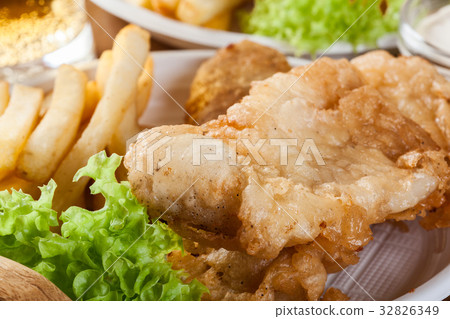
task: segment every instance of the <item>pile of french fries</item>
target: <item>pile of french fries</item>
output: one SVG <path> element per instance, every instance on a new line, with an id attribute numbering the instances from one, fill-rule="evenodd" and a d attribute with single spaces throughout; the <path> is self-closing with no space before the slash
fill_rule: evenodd
<path id="1" fill-rule="evenodd" d="M 166 16 L 177 19 L 190 24 L 222 30 L 229 30 L 231 22 L 233 10 L 249 0 L 126 0 L 129 2 L 142 6 Z"/>
<path id="2" fill-rule="evenodd" d="M 86 165 L 89 158 L 102 150 L 123 155 L 126 151 L 126 141 L 140 131 L 138 120 L 144 111 L 149 100 L 152 86 L 153 61 L 149 53 L 149 33 L 135 26 L 130 25 L 121 30 L 117 36 L 113 49 L 104 52 L 99 61 L 95 79 L 89 80 L 84 72 L 68 65 L 61 66 L 57 71 L 53 91 L 45 95 L 42 89 L 15 84 L 10 95 L 10 84 L 0 81 L 0 190 L 20 189 L 34 196 L 39 196 L 38 186 L 43 185 L 53 178 L 58 185 L 53 206 L 60 212 L 71 205 L 83 203 L 88 179 L 84 179 L 76 183 L 72 181 L 77 170 Z"/>

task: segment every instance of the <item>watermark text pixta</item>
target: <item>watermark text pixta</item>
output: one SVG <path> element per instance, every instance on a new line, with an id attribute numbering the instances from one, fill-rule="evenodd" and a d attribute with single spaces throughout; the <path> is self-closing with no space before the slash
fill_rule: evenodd
<path id="1" fill-rule="evenodd" d="M 197 166 L 202 164 L 203 160 L 212 161 L 221 161 L 228 160 L 228 164 L 232 166 L 256 164 L 262 166 L 270 165 L 264 155 L 268 151 L 262 152 L 263 147 L 270 148 L 269 154 L 278 154 L 278 163 L 269 163 L 284 166 L 290 165 L 289 160 L 292 160 L 292 153 L 295 152 L 295 161 L 294 165 L 299 166 L 303 165 L 307 161 L 314 161 L 321 166 L 326 164 L 320 152 L 313 139 L 305 139 L 300 146 L 298 139 L 284 139 L 280 138 L 268 139 L 260 139 L 253 143 L 248 139 L 230 139 L 226 140 L 209 138 L 201 138 L 197 139 L 193 139 L 192 146 L 192 165 Z M 238 160 L 238 147 L 242 147 L 246 156 L 242 159 Z M 291 151 L 291 156 L 288 155 Z"/>
<path id="2" fill-rule="evenodd" d="M 246 139 L 193 138 L 190 146 L 184 148 L 192 153 L 189 157 L 192 166 L 200 166 L 207 162 L 224 161 L 231 166 L 241 166 L 254 165 L 265 166 L 269 165 L 286 166 L 290 165 L 303 166 L 307 161 L 322 167 L 326 164 L 320 151 L 313 139 L 308 138 L 301 141 L 294 138 L 275 138 L 252 140 Z M 151 175 L 156 171 L 171 163 L 174 159 L 172 148 L 173 137 L 167 136 L 157 132 L 151 132 L 144 138 L 139 139 L 134 143 L 143 144 L 134 146 L 140 149 L 140 153 L 139 160 L 135 158 L 134 169 L 144 172 Z M 186 160 L 185 155 L 182 160 Z"/>

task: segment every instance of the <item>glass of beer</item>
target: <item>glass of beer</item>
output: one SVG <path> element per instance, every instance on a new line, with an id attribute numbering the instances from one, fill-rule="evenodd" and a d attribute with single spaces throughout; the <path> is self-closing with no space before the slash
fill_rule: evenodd
<path id="1" fill-rule="evenodd" d="M 84 7 L 84 0 L 0 0 L 0 78 L 12 82 L 22 82 L 48 69 L 54 68 L 64 63 L 74 63 L 94 58 L 92 32 L 88 23 Z"/>

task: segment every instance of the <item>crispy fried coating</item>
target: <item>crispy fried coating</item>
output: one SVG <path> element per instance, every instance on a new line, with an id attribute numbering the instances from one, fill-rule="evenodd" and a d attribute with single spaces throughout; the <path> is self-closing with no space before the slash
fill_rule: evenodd
<path id="1" fill-rule="evenodd" d="M 206 249 L 199 254 L 195 253 L 182 255 L 179 251 L 169 254 L 168 259 L 175 269 L 184 269 L 192 276 L 186 280 L 198 279 L 208 287 L 210 293 L 203 296 L 203 300 L 318 300 L 322 294 L 327 280 L 327 273 L 333 272 L 336 262 L 314 243 L 307 245 L 300 245 L 294 248 L 288 248 L 282 251 L 278 257 L 273 259 L 260 259 L 238 251 L 230 251 L 223 249 Z M 337 247 L 331 248 L 329 241 L 327 249 L 335 250 L 332 257 L 339 262 L 339 270 L 348 265 L 343 260 L 353 264 L 357 263 L 358 258 L 352 250 L 346 258 L 344 252 Z M 345 300 L 345 295 L 336 289 L 331 289 L 322 297 L 326 300 Z M 320 239 L 321 244 L 324 245 L 324 240 Z"/>
<path id="2" fill-rule="evenodd" d="M 427 214 L 424 218 L 419 221 L 422 227 L 427 230 L 432 230 L 438 228 L 445 228 L 450 227 L 450 195 L 447 191 L 446 196 L 446 201 L 442 206 L 437 209 L 433 209 L 429 210 Z"/>
<path id="3" fill-rule="evenodd" d="M 369 225 L 382 222 L 397 215 L 415 215 L 421 212 L 415 208 L 423 204 L 426 209 L 439 208 L 447 188 L 448 166 L 445 160 L 446 155 L 419 125 L 405 117 L 374 88 L 366 84 L 359 70 L 346 61 L 323 58 L 304 74 L 305 67 L 295 68 L 291 71 L 254 84 L 249 96 L 228 109 L 227 115 L 198 127 L 185 125 L 158 127 L 142 134 L 125 159 L 131 185 L 137 197 L 151 208 L 151 213 L 158 217 L 159 213 L 168 209 L 163 218 L 182 236 L 213 247 L 244 251 L 260 258 L 275 258 L 283 248 L 307 243 L 321 234 L 333 241 L 339 241 L 347 248 L 355 250 L 368 243 L 371 237 L 357 234 L 370 234 Z M 172 149 L 172 161 L 151 175 L 133 168 L 133 162 L 145 162 L 147 158 L 147 135 L 157 133 L 171 137 L 166 146 Z M 194 165 L 193 145 L 196 140 L 206 138 L 224 141 L 224 159 L 212 161 L 203 160 L 200 165 Z M 257 152 L 264 161 L 263 165 L 253 158 L 247 144 L 237 143 L 237 165 L 230 165 L 229 158 L 232 138 L 240 142 L 246 139 L 254 146 L 259 140 L 264 142 Z M 303 142 L 312 139 L 326 165 L 321 165 L 317 158 L 297 163 Z M 287 154 L 287 165 L 283 165 L 278 146 L 271 145 L 269 139 L 287 139 L 298 141 Z M 154 160 L 163 158 L 166 153 L 164 147 L 153 154 Z M 246 161 L 247 155 L 250 160 L 249 165 L 238 165 Z"/>
<path id="4" fill-rule="evenodd" d="M 419 57 L 400 57 L 396 58 L 384 51 L 375 51 L 355 58 L 350 62 L 362 72 L 365 81 L 379 92 L 387 100 L 394 104 L 403 115 L 420 125 L 433 139 L 441 148 L 448 150 L 450 141 L 450 82 L 440 75 L 434 67 Z"/>
<path id="5" fill-rule="evenodd" d="M 370 53 L 354 63 L 326 58 L 316 61 L 312 67 L 298 67 L 285 74 L 279 73 L 263 81 L 253 83 L 250 94 L 228 109 L 226 115 L 197 127 L 188 125 L 158 127 L 142 133 L 125 158 L 133 191 L 139 200 L 148 206 L 151 217 L 161 217 L 181 236 L 213 249 L 199 252 L 199 256 L 173 257 L 176 267 L 187 269 L 211 290 L 211 300 L 318 300 L 323 294 L 328 273 L 339 271 L 348 265 L 358 263 L 357 253 L 373 239 L 370 225 L 388 220 L 409 220 L 429 214 L 428 225 L 448 225 L 446 207 L 450 173 L 443 110 L 448 108 L 447 83 L 421 59 L 414 60 L 413 68 L 422 65 L 428 73 L 418 83 L 407 77 L 391 75 L 389 85 L 373 81 L 370 74 L 360 64 L 369 65 L 385 53 Z M 429 88 L 426 99 L 416 101 L 414 107 L 404 110 L 416 88 L 406 89 L 412 85 Z M 152 145 L 155 134 L 170 137 L 164 146 L 153 152 Z M 391 67 L 406 68 L 404 58 L 392 58 Z M 346 299 L 344 295 L 331 290 L 324 298 Z M 222 142 L 223 155 L 207 161 L 205 154 L 215 155 Z M 416 115 L 427 108 L 435 119 L 434 124 L 424 115 Z M 167 154 L 169 148 L 172 159 L 165 165 L 157 165 Z M 194 151 L 197 141 L 207 142 L 200 149 L 200 157 Z M 289 141 L 284 154 L 279 141 Z M 307 153 L 303 153 L 304 143 L 312 140 Z M 403 88 L 398 94 L 388 86 Z M 156 168 L 149 172 L 148 166 Z"/>
<path id="6" fill-rule="evenodd" d="M 245 40 L 239 43 L 231 45 L 218 51 L 216 55 L 202 64 L 198 70 L 191 86 L 191 91 L 189 99 L 186 105 L 186 110 L 197 122 L 201 124 L 216 118 L 220 115 L 225 114 L 228 107 L 232 105 L 248 94 L 252 82 L 263 80 L 278 72 L 287 72 L 291 68 L 284 55 L 273 49 L 247 40 Z M 191 124 L 195 123 L 189 115 L 185 119 Z"/>
<path id="7" fill-rule="evenodd" d="M 404 116 L 419 124 L 433 139 L 442 149 L 449 151 L 450 135 L 450 82 L 444 79 L 431 64 L 426 63 L 419 57 L 403 57 L 395 58 L 386 52 L 382 51 L 375 51 L 352 60 L 352 64 L 362 71 L 365 81 L 377 89 L 386 100 L 392 101 Z M 450 194 L 446 194 L 446 203 L 437 209 L 428 210 L 428 214 L 420 223 L 426 229 L 450 227 Z"/>
<path id="8" fill-rule="evenodd" d="M 346 301 L 350 300 L 349 297 L 339 290 L 340 289 L 333 288 L 332 287 L 328 289 L 327 290 L 324 294 L 324 296 L 320 299 L 323 301 Z"/>

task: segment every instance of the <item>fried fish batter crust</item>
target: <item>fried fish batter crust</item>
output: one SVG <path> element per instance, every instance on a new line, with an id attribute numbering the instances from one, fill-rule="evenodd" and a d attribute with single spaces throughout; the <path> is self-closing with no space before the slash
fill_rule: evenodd
<path id="1" fill-rule="evenodd" d="M 163 219 L 182 236 L 211 247 L 238 250 L 261 259 L 276 259 L 284 249 L 305 244 L 322 237 L 344 250 L 358 251 L 371 240 L 370 224 L 385 222 L 386 218 L 411 219 L 418 214 L 440 207 L 445 202 L 444 194 L 448 187 L 449 168 L 445 159 L 448 154 L 440 149 L 441 142 L 432 136 L 411 118 L 405 117 L 399 110 L 401 101 L 387 98 L 375 87 L 367 81 L 362 71 L 347 61 L 321 58 L 308 71 L 306 66 L 295 68 L 288 73 L 277 74 L 266 80 L 254 83 L 249 95 L 227 110 L 227 115 L 198 127 L 186 125 L 158 127 L 141 134 L 124 159 L 133 191 L 140 201 L 146 204 L 152 217 L 158 217 L 164 211 Z M 172 161 L 150 174 L 136 168 L 136 163 L 147 162 L 149 137 L 153 133 L 160 133 L 172 139 L 164 147 L 153 154 L 154 164 L 164 157 L 166 146 L 172 149 Z M 200 166 L 193 165 L 192 147 L 194 140 L 207 138 L 224 140 L 225 150 L 223 160 L 203 161 Z M 229 158 L 234 138 L 240 141 L 246 139 L 254 145 L 261 140 L 266 140 L 258 152 L 266 163 L 260 165 L 242 143 L 237 143 L 237 165 L 230 165 Z M 305 139 L 313 139 L 326 165 L 322 166 L 311 158 L 304 161 L 302 165 L 295 165 Z M 298 146 L 290 146 L 287 156 L 287 165 L 280 165 L 282 155 L 267 140 L 288 138 L 299 141 Z"/>
<path id="2" fill-rule="evenodd" d="M 236 251 L 229 251 L 222 248 L 217 250 L 209 249 L 198 254 L 181 254 L 181 252 L 172 252 L 168 257 L 168 261 L 173 262 L 173 268 L 186 270 L 190 275 L 187 281 L 196 278 L 206 285 L 211 293 L 203 296 L 203 300 L 318 300 L 324 290 L 328 273 L 333 272 L 338 262 L 340 270 L 349 264 L 355 264 L 358 260 L 353 251 L 338 251 L 330 246 L 324 238 L 319 238 L 317 243 L 296 246 L 295 248 L 286 248 L 274 259 L 261 259 Z M 329 289 L 323 296 L 324 300 L 344 300 L 348 299 L 343 293 L 336 289 Z M 329 257 L 319 245 L 325 247 L 334 255 Z"/>
<path id="3" fill-rule="evenodd" d="M 402 57 L 396 58 L 384 51 L 375 51 L 352 60 L 352 64 L 362 71 L 365 81 L 377 89 L 384 98 L 393 102 L 404 116 L 419 124 L 433 139 L 442 149 L 449 151 L 450 135 L 450 82 L 440 75 L 432 65 L 423 62 L 422 58 L 414 57 Z M 423 227 L 427 229 L 450 227 L 450 194 L 446 193 L 446 203 L 439 208 L 431 210 L 420 222 Z"/>
<path id="4" fill-rule="evenodd" d="M 190 124 L 194 124 L 193 119 L 202 124 L 217 117 L 226 113 L 227 108 L 234 104 L 249 93 L 251 82 L 263 80 L 277 72 L 288 72 L 291 68 L 284 55 L 274 49 L 246 40 L 239 43 L 230 45 L 222 49 L 218 50 L 217 54 L 203 63 L 198 70 L 191 86 L 191 90 L 189 99 L 186 105 L 186 110 L 190 115 L 185 118 Z"/>
<path id="5" fill-rule="evenodd" d="M 440 75 L 434 67 L 419 57 L 400 57 L 396 58 L 384 51 L 375 51 L 356 58 L 350 62 L 362 72 L 364 80 L 373 87 L 387 100 L 394 104 L 403 115 L 420 125 L 433 139 L 441 148 L 449 150 L 450 143 L 450 82 Z"/>

